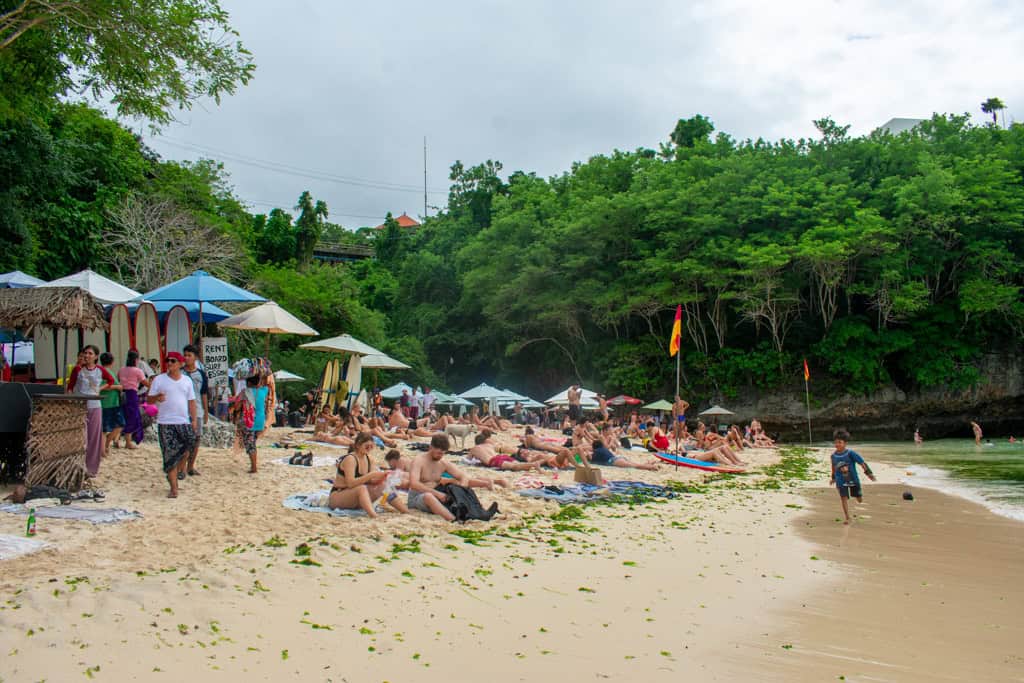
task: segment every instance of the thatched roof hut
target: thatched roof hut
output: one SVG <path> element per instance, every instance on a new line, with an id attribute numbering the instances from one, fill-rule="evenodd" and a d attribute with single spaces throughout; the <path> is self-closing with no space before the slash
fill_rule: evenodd
<path id="1" fill-rule="evenodd" d="M 86 291 L 77 287 L 55 287 L 47 288 L 0 289 L 0 328 L 7 329 L 27 330 L 37 325 L 63 329 L 97 329 L 110 330 L 102 306 Z"/>

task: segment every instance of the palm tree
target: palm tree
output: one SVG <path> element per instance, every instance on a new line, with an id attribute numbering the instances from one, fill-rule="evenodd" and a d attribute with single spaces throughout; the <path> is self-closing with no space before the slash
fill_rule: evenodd
<path id="1" fill-rule="evenodd" d="M 993 125 L 997 124 L 997 113 L 1001 110 L 1007 108 L 1000 98 L 994 97 L 993 98 L 989 98 L 981 104 L 981 110 L 985 113 L 992 115 Z"/>

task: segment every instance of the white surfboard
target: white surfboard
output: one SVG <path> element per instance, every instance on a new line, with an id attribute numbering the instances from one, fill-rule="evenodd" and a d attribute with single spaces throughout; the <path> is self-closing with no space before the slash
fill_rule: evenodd
<path id="1" fill-rule="evenodd" d="M 157 312 L 151 303 L 142 303 L 135 312 L 135 323 L 134 327 L 135 347 L 147 362 L 155 357 L 163 368 L 163 358 Z"/>
<path id="2" fill-rule="evenodd" d="M 184 306 L 174 306 L 169 311 L 164 322 L 165 352 L 175 351 L 181 354 L 185 346 L 191 344 L 191 325 L 189 316 Z"/>
<path id="3" fill-rule="evenodd" d="M 134 347 L 133 342 L 131 319 L 127 307 L 120 303 L 112 308 L 110 317 L 109 350 L 114 357 L 114 366 L 119 369 L 124 366 L 129 351 Z"/>

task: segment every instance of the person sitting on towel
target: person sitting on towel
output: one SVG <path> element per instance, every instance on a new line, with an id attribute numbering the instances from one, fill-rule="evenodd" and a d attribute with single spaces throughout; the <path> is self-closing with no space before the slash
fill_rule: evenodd
<path id="1" fill-rule="evenodd" d="M 329 508 L 362 509 L 372 518 L 378 517 L 374 505 L 384 492 L 387 473 L 381 471 L 373 464 L 370 455 L 374 448 L 373 436 L 367 432 L 361 432 L 355 436 L 354 444 L 349 452 L 338 461 L 336 468 L 337 472 L 328 501 Z M 408 508 L 399 496 L 389 496 L 386 502 L 399 512 L 408 513 Z"/>

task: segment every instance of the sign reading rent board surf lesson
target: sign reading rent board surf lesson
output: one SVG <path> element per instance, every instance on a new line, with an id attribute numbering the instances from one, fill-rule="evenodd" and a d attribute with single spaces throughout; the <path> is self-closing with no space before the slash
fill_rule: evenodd
<path id="1" fill-rule="evenodd" d="M 229 368 L 228 357 L 228 346 L 227 339 L 223 337 L 215 338 L 202 338 L 202 345 L 203 361 L 212 395 L 218 396 L 220 388 L 228 386 L 228 372 Z"/>

